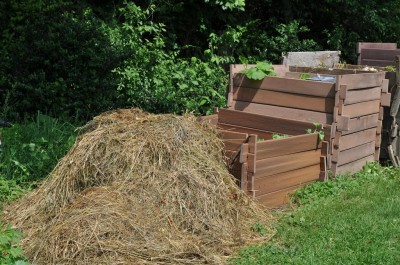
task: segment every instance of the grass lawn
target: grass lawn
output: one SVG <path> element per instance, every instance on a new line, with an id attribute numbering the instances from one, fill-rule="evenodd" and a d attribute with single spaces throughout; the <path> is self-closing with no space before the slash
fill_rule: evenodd
<path id="1" fill-rule="evenodd" d="M 271 241 L 261 246 L 250 246 L 240 251 L 239 256 L 231 260 L 233 264 L 308 264 L 391 264 L 396 265 L 400 264 L 400 169 L 380 167 L 376 164 L 370 164 L 361 172 L 350 178 L 340 177 L 336 180 L 323 183 L 316 183 L 299 191 L 293 198 L 301 206 L 290 210 L 275 212 L 278 216 L 277 233 Z"/>

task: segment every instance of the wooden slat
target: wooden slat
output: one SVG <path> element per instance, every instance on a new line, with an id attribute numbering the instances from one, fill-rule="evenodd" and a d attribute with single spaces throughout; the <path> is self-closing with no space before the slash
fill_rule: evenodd
<path id="1" fill-rule="evenodd" d="M 222 139 L 227 140 L 235 140 L 239 139 L 244 140 L 248 138 L 248 134 L 247 133 L 243 133 L 231 131 L 223 130 L 218 130 L 218 133 L 221 135 Z"/>
<path id="2" fill-rule="evenodd" d="M 253 80 L 249 79 L 242 74 L 237 74 L 233 80 L 233 85 L 237 87 L 241 86 L 246 87 L 260 89 L 264 89 L 274 91 L 300 94 L 326 98 L 327 97 L 333 98 L 335 93 L 334 84 L 316 81 L 303 80 L 279 77 L 274 77 L 266 76 L 262 81 Z"/>
<path id="3" fill-rule="evenodd" d="M 362 52 L 362 49 L 393 49 L 391 50 L 397 49 L 397 43 L 391 43 L 373 42 L 358 42 L 357 45 L 357 52 L 358 54 Z"/>
<path id="4" fill-rule="evenodd" d="M 308 122 L 299 121 L 261 115 L 248 113 L 240 111 L 228 110 L 221 109 L 219 113 L 219 122 L 226 124 L 234 125 L 251 128 L 259 130 L 269 131 L 291 135 L 297 135 L 304 134 L 308 128 L 313 128 L 313 124 Z"/>
<path id="5" fill-rule="evenodd" d="M 350 173 L 351 174 L 355 173 L 359 171 L 369 162 L 373 162 L 374 160 L 374 155 L 370 155 L 370 156 L 360 159 L 344 165 L 340 166 L 338 166 L 334 164 L 332 167 L 332 171 L 333 171 L 335 175 L 342 174 Z"/>
<path id="6" fill-rule="evenodd" d="M 267 116 L 276 117 L 287 119 L 291 119 L 303 121 L 313 122 L 317 122 L 323 124 L 331 124 L 333 121 L 333 115 L 328 113 L 316 112 L 312 111 L 289 108 L 253 103 L 237 101 L 234 101 L 230 109 L 238 110 L 250 113 L 258 114 Z"/>
<path id="7" fill-rule="evenodd" d="M 361 59 L 361 64 L 365 65 L 381 67 L 389 66 L 393 66 L 395 65 L 395 61 L 387 60 L 383 60 L 365 59 Z"/>
<path id="8" fill-rule="evenodd" d="M 383 80 L 385 76 L 385 72 L 377 72 L 375 73 L 370 73 L 354 74 L 342 75 L 338 76 L 337 84 L 338 86 L 342 85 L 346 85 L 347 86 L 347 90 L 351 90 L 364 88 L 381 86 Z"/>
<path id="9" fill-rule="evenodd" d="M 337 165 L 338 166 L 349 163 L 356 160 L 363 158 L 375 153 L 375 141 L 374 141 L 349 149 L 340 152 L 338 149 L 334 149 L 334 151 L 332 157 L 332 161 L 336 163 Z"/>
<path id="10" fill-rule="evenodd" d="M 255 198 L 256 201 L 264 206 L 268 208 L 277 207 L 281 206 L 289 202 L 290 196 L 292 194 L 299 188 L 308 184 L 310 184 L 314 182 L 315 181 L 310 181 L 312 182 L 304 183 L 304 184 L 288 188 L 271 193 L 266 194 Z"/>
<path id="11" fill-rule="evenodd" d="M 201 116 L 197 118 L 198 121 L 202 123 L 208 123 L 206 124 L 216 125 L 218 121 L 218 114 L 212 114 L 214 115 Z"/>
<path id="12" fill-rule="evenodd" d="M 309 182 L 313 180 L 317 180 L 319 178 L 320 168 L 319 164 L 295 170 L 279 174 L 271 175 L 259 178 L 255 177 L 254 180 L 254 188 L 256 197 L 264 194 L 284 189 L 290 187 Z"/>
<path id="13" fill-rule="evenodd" d="M 341 133 L 337 133 L 337 134 L 334 139 L 333 144 L 336 148 L 338 148 L 342 151 L 373 141 L 375 141 L 376 137 L 376 128 L 372 128 L 370 129 L 369 129 L 350 134 L 346 135 L 341 135 Z"/>
<path id="14" fill-rule="evenodd" d="M 391 99 L 391 94 L 389 93 L 382 93 L 381 96 L 381 105 L 386 107 L 390 107 Z"/>
<path id="15" fill-rule="evenodd" d="M 360 73 L 367 73 L 369 72 L 361 69 L 348 69 L 328 68 L 319 68 L 296 66 L 290 66 L 289 68 L 290 72 L 301 73 L 306 73 L 311 75 L 309 76 L 315 76 L 318 74 L 322 76 L 331 76 L 344 75 Z M 285 75 L 289 76 L 291 75 L 287 74 Z"/>
<path id="16" fill-rule="evenodd" d="M 379 161 L 380 157 L 381 149 L 380 148 L 376 148 L 374 156 L 374 160 L 377 161 Z"/>
<path id="17" fill-rule="evenodd" d="M 230 131 L 244 133 L 252 134 L 256 134 L 258 137 L 263 139 L 266 140 L 272 139 L 272 134 L 273 136 L 274 132 L 271 132 L 253 129 L 251 128 L 228 124 L 218 123 L 218 128 Z"/>
<path id="18" fill-rule="evenodd" d="M 248 102 L 292 108 L 306 110 L 329 113 L 333 113 L 334 102 L 334 98 L 326 98 L 316 97 L 308 95 L 304 95 L 291 93 L 287 93 L 258 89 L 248 88 L 243 86 L 241 87 L 233 87 L 234 96 L 234 100 Z"/>
<path id="19" fill-rule="evenodd" d="M 248 158 L 249 148 L 249 144 L 247 143 L 243 144 L 242 144 L 240 152 L 239 161 L 241 163 L 246 163 Z"/>
<path id="20" fill-rule="evenodd" d="M 380 100 L 381 98 L 381 86 L 377 87 L 371 88 L 356 90 L 351 90 L 349 91 L 346 89 L 341 90 L 340 92 L 344 91 L 344 93 L 340 93 L 341 99 L 342 99 L 344 100 L 344 104 L 347 105 L 363 102 L 375 100 Z"/>
<path id="21" fill-rule="evenodd" d="M 320 163 L 321 149 L 292 154 L 282 156 L 274 157 L 256 161 L 256 167 L 255 177 L 267 176 L 294 170 L 301 168 L 310 166 L 315 165 L 319 165 Z M 251 171 L 252 166 L 250 160 L 249 163 L 249 170 Z M 249 160 L 252 157 L 249 153 Z"/>
<path id="22" fill-rule="evenodd" d="M 261 160 L 263 159 L 285 155 L 290 154 L 312 150 L 315 150 L 321 147 L 321 140 L 320 142 L 317 134 L 304 134 L 306 135 L 293 136 L 288 138 L 272 140 L 257 143 L 257 160 Z"/>
<path id="23" fill-rule="evenodd" d="M 233 139 L 231 140 L 224 140 L 224 146 L 225 150 L 235 151 L 239 151 L 241 149 L 241 145 L 246 141 L 242 139 Z"/>
<path id="24" fill-rule="evenodd" d="M 374 100 L 372 101 L 362 102 L 354 104 L 349 105 L 345 105 L 339 104 L 339 108 L 338 111 L 339 115 L 343 115 L 348 117 L 351 118 L 349 119 L 358 117 L 372 114 L 377 113 L 379 113 L 380 107 L 380 100 Z"/>
<path id="25" fill-rule="evenodd" d="M 368 116 L 357 117 L 352 119 L 348 119 L 346 131 L 342 131 L 342 135 L 345 135 L 354 133 L 359 131 L 368 129 L 376 127 L 378 123 L 379 117 L 379 113 L 374 113 L 376 114 L 366 115 Z M 341 129 L 338 125 L 338 130 L 342 130 Z"/>
<path id="26" fill-rule="evenodd" d="M 369 60 L 382 60 L 391 61 L 395 62 L 396 56 L 399 55 L 400 55 L 400 49 L 371 49 L 365 48 L 361 50 L 361 56 L 362 60 L 368 59 Z"/>

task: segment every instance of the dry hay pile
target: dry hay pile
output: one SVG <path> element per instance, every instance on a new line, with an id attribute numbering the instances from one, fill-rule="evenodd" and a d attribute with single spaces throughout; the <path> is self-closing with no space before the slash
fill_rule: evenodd
<path id="1" fill-rule="evenodd" d="M 45 182 L 37 189 L 6 210 L 6 220 L 22 231 L 24 235 L 22 246 L 30 261 L 37 264 L 223 264 L 235 248 L 257 237 L 250 227 L 256 222 L 267 223 L 270 217 L 240 191 L 225 167 L 221 153 L 223 147 L 214 130 L 197 122 L 193 116 L 152 115 L 133 108 L 108 112 L 98 116 L 84 127 L 73 148 L 58 164 Z"/>

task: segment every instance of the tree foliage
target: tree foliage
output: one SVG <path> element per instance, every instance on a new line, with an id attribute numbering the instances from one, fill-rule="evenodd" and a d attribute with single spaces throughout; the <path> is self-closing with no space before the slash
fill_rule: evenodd
<path id="1" fill-rule="evenodd" d="M 400 34 L 400 1 L 344 0 L 303 1 L 295 0 L 274 1 L 270 0 L 206 0 L 202 1 L 188 0 L 115 1 L 111 0 L 94 1 L 28 0 L 5 0 L 0 2 L 0 98 L 3 116 L 16 117 L 40 111 L 59 116 L 78 116 L 85 119 L 109 109 L 124 106 L 136 106 L 152 112 L 172 112 L 179 113 L 190 111 L 200 114 L 210 113 L 214 106 L 224 106 L 228 78 L 226 69 L 229 63 L 253 63 L 267 60 L 277 64 L 281 62 L 282 53 L 291 51 L 342 50 L 342 58 L 349 63 L 354 63 L 356 58 L 355 48 L 358 41 L 383 42 L 397 42 Z"/>

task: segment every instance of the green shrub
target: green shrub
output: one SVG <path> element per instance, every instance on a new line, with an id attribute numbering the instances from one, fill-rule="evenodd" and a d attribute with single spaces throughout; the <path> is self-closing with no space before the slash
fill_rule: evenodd
<path id="1" fill-rule="evenodd" d="M 207 62 L 193 57 L 189 59 L 179 58 L 179 51 L 165 51 L 164 35 L 165 29 L 163 24 L 158 24 L 146 19 L 152 12 L 152 5 L 147 9 L 143 9 L 130 2 L 119 10 L 124 21 L 121 27 L 117 27 L 109 32 L 114 45 L 120 49 L 130 54 L 129 59 L 125 60 L 124 65 L 114 70 L 120 79 L 119 86 L 120 96 L 131 105 L 155 113 L 174 113 L 193 112 L 197 114 L 206 114 L 211 112 L 214 107 L 223 106 L 225 102 L 225 94 L 228 84 L 228 75 L 220 65 L 214 62 Z"/>
<path id="2" fill-rule="evenodd" d="M 3 228 L 3 224 L 0 222 L 0 264 L 5 265 L 28 265 L 26 258 L 21 249 L 17 245 L 22 235 L 17 231 L 13 229 L 8 225 Z"/>
<path id="3" fill-rule="evenodd" d="M 91 9 L 73 1 L 63 1 L 59 0 L 43 1 L 32 0 L 24 1 L 6 0 L 0 13 L 4 20 L 0 30 L 0 87 L 3 91 L 0 95 L 0 102 L 4 103 L 8 91 L 10 105 L 15 115 L 27 113 L 34 116 L 37 110 L 57 116 L 69 116 L 76 115 L 87 118 L 111 107 L 116 104 L 116 79 L 113 75 L 112 71 L 118 64 L 122 55 L 115 51 L 103 29 L 101 21 L 92 13 Z"/>

